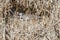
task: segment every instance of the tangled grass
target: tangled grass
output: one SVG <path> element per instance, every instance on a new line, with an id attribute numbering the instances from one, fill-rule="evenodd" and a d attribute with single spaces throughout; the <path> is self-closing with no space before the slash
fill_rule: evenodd
<path id="1" fill-rule="evenodd" d="M 60 40 L 60 0 L 0 0 L 0 40 Z"/>

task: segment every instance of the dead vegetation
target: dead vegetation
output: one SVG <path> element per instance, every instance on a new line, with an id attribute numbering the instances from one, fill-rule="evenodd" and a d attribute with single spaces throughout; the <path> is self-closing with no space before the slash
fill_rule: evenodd
<path id="1" fill-rule="evenodd" d="M 0 0 L 0 40 L 60 40 L 60 1 L 58 0 Z"/>

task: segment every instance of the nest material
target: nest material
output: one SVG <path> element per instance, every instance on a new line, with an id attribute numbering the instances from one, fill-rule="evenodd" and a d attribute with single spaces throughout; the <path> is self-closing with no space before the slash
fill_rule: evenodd
<path id="1" fill-rule="evenodd" d="M 60 1 L 58 0 L 1 0 L 1 2 L 0 6 L 1 4 L 0 9 L 0 31 L 1 35 L 0 36 L 0 40 L 59 40 L 60 38 L 60 11 L 59 13 L 60 7 L 60 2 L 59 4 Z"/>

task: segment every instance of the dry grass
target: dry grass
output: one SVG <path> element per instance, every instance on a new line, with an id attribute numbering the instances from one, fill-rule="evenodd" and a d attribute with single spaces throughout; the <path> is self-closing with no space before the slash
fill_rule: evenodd
<path id="1" fill-rule="evenodd" d="M 0 0 L 0 40 L 60 40 L 60 1 L 58 0 Z"/>

